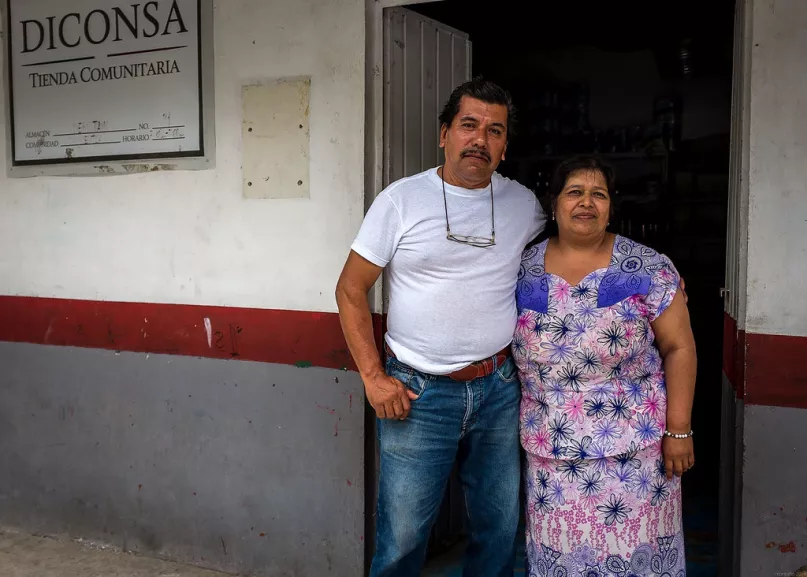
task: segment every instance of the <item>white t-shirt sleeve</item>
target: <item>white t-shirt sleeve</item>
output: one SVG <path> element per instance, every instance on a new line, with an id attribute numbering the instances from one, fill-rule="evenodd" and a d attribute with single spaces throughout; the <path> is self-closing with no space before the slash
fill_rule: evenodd
<path id="1" fill-rule="evenodd" d="M 540 234 L 544 231 L 546 225 L 547 219 L 540 202 L 538 201 L 537 197 L 534 197 L 534 210 L 532 214 L 532 218 L 530 224 L 530 232 L 528 242 L 530 242 L 536 238 Z"/>
<path id="2" fill-rule="evenodd" d="M 352 250 L 375 265 L 383 268 L 390 262 L 397 248 L 401 238 L 403 229 L 401 215 L 388 193 L 382 192 L 372 204 L 366 215 L 358 234 L 351 247 Z"/>

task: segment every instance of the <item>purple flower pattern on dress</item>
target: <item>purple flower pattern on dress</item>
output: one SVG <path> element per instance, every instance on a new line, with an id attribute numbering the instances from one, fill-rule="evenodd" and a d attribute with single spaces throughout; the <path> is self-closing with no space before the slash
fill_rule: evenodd
<path id="1" fill-rule="evenodd" d="M 531 384 L 523 390 L 522 419 L 531 434 L 542 427 L 550 432 L 558 448 L 547 447 L 542 454 L 547 456 L 570 447 L 570 441 L 588 436 L 607 448 L 606 456 L 621 454 L 633 443 L 642 447 L 657 441 L 665 427 L 666 399 L 662 360 L 655 345 L 651 323 L 669 306 L 678 288 L 679 276 L 669 259 L 654 250 L 617 235 L 609 268 L 593 272 L 572 288 L 563 278 L 545 272 L 544 259 L 547 243 L 542 243 L 525 252 L 517 286 L 519 320 L 512 349 L 523 381 Z"/>
<path id="2" fill-rule="evenodd" d="M 522 383 L 521 439 L 527 453 L 526 482 L 528 509 L 528 574 L 532 577 L 656 577 L 684 577 L 685 569 L 680 513 L 680 479 L 666 480 L 661 452 L 661 439 L 666 417 L 666 391 L 662 359 L 655 345 L 651 323 L 668 308 L 678 289 L 679 276 L 669 259 L 631 240 L 616 236 L 610 266 L 590 273 L 575 286 L 544 270 L 545 242 L 530 249 L 523 256 L 517 287 L 518 321 L 513 350 Z"/>

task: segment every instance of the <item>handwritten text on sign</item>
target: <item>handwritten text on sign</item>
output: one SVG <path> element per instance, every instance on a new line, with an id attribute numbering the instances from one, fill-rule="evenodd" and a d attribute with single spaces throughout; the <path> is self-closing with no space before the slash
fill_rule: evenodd
<path id="1" fill-rule="evenodd" d="M 14 164 L 91 159 L 130 159 L 139 157 L 202 155 L 200 60 L 200 0 L 154 0 L 146 2 L 110 0 L 8 0 L 10 40 L 10 62 Z"/>

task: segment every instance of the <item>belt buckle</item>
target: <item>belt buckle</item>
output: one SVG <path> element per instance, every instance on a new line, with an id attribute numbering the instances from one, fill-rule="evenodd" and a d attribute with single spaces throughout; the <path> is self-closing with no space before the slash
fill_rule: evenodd
<path id="1" fill-rule="evenodd" d="M 487 372 L 488 363 L 490 362 L 489 358 L 484 360 L 475 362 L 469 367 L 473 367 L 475 371 L 475 375 L 469 380 L 473 380 L 475 379 L 484 377 L 491 373 Z"/>

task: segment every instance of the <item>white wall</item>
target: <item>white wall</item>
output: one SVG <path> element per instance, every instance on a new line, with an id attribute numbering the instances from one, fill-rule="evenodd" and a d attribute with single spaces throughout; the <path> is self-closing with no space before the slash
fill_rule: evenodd
<path id="1" fill-rule="evenodd" d="M 750 120 L 750 168 L 749 175 L 750 197 L 748 243 L 748 285 L 746 331 L 758 333 L 793 335 L 807 335 L 807 301 L 804 297 L 804 288 L 807 284 L 807 74 L 804 69 L 807 52 L 807 3 L 802 0 L 767 0 L 753 2 Z"/>
<path id="2" fill-rule="evenodd" d="M 0 167 L 0 294 L 69 298 L 202 304 L 323 311 L 335 311 L 333 288 L 352 239 L 363 217 L 364 159 L 364 70 L 365 36 L 363 0 L 215 0 L 216 170 L 84 178 L 7 179 L 5 165 Z M 241 152 L 241 86 L 258 80 L 310 75 L 310 200 L 247 200 L 242 197 Z M 6 158 L 5 139 L 0 139 L 0 166 Z"/>

